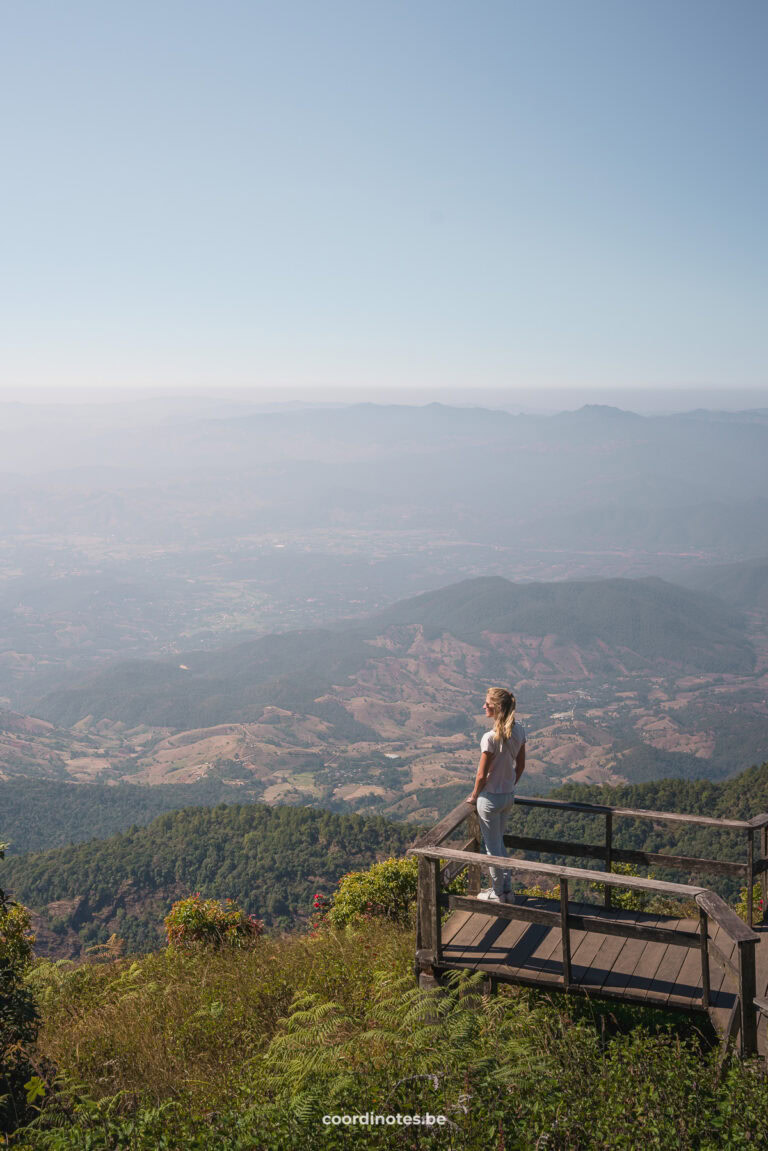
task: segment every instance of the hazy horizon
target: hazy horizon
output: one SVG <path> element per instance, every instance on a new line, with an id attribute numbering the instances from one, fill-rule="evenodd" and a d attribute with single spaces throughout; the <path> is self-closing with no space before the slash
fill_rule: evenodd
<path id="1" fill-rule="evenodd" d="M 568 387 L 512 388 L 358 388 L 322 387 L 304 388 L 252 387 L 228 388 L 196 387 L 74 388 L 63 385 L 59 387 L 0 388 L 0 404 L 51 406 L 134 404 L 167 401 L 173 405 L 209 401 L 214 405 L 228 401 L 261 407 L 368 404 L 421 406 L 432 402 L 461 407 L 470 406 L 532 414 L 554 414 L 592 404 L 602 404 L 645 415 L 682 413 L 700 409 L 714 411 L 749 411 L 768 407 L 768 388 L 703 388 L 695 386 L 672 388 L 605 387 L 601 388 Z"/>

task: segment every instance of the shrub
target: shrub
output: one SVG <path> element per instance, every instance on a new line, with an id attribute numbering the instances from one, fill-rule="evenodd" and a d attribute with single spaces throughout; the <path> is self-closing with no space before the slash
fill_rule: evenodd
<path id="1" fill-rule="evenodd" d="M 414 917 L 418 886 L 418 860 L 414 858 L 391 858 L 373 865 L 366 871 L 348 873 L 339 880 L 337 893 L 329 899 L 320 894 L 315 895 L 311 925 L 314 930 L 326 923 L 339 928 L 366 922 L 371 919 L 384 919 L 401 926 L 411 926 Z M 466 874 L 461 874 L 444 887 L 444 893 L 463 894 L 466 890 Z"/>
<path id="2" fill-rule="evenodd" d="M 373 865 L 368 871 L 349 873 L 341 878 L 327 917 L 329 922 L 336 927 L 341 927 L 373 917 L 385 918 L 402 925 L 410 922 L 412 909 L 416 903 L 418 866 L 417 860 L 409 858 L 397 859 L 392 858 Z"/>
<path id="3" fill-rule="evenodd" d="M 164 921 L 169 945 L 184 948 L 204 945 L 218 948 L 225 945 L 241 948 L 251 946 L 259 937 L 263 928 L 261 921 L 247 914 L 229 898 L 223 902 L 213 899 L 204 899 L 197 893 L 192 896 L 174 903 Z"/>

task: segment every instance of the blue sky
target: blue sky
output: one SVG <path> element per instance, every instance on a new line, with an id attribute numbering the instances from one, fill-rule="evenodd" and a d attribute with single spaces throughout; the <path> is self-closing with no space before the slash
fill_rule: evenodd
<path id="1" fill-rule="evenodd" d="M 766 74 L 764 63 L 768 10 L 765 2 L 690 0 L 386 1 L 133 0 L 131 4 L 39 1 L 4 5 L 0 13 L 0 126 L 3 156 L 0 386 L 243 387 L 760 387 L 768 384 Z"/>

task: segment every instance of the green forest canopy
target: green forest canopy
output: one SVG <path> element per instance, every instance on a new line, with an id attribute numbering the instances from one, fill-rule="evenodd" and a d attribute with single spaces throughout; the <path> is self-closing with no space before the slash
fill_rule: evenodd
<path id="1" fill-rule="evenodd" d="M 156 947 L 161 918 L 174 899 L 194 891 L 216 898 L 232 897 L 271 926 L 289 927 L 308 915 L 314 892 L 330 893 L 343 873 L 366 867 L 379 858 L 402 855 L 418 833 L 416 826 L 377 817 L 335 814 L 322 809 L 254 804 L 188 808 L 161 815 L 145 827 L 134 826 L 108 838 L 5 859 L 2 881 L 19 900 L 39 910 L 56 900 L 79 900 L 66 925 L 76 929 L 85 943 L 97 940 L 118 922 L 119 932 L 134 948 Z M 614 788 L 570 784 L 553 792 L 552 797 L 611 805 L 746 818 L 768 809 L 768 763 L 721 783 L 674 779 Z M 615 846 L 709 858 L 745 860 L 744 837 L 710 828 L 617 817 L 614 826 Z M 510 830 L 529 835 L 601 844 L 604 833 L 603 817 L 518 807 L 510 822 Z M 739 882 L 702 872 L 700 880 L 728 896 L 736 895 Z M 84 805 L 94 801 L 85 788 L 74 786 L 72 796 L 82 794 Z"/>

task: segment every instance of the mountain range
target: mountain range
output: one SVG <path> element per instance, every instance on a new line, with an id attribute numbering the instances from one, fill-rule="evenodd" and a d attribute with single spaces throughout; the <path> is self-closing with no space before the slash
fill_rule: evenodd
<path id="1" fill-rule="evenodd" d="M 371 730 L 342 714 L 328 697 L 335 685 L 362 673 L 366 667 L 390 659 L 398 628 L 418 628 L 428 644 L 447 634 L 459 642 L 494 651 L 492 636 L 552 638 L 551 647 L 566 651 L 571 644 L 602 664 L 671 665 L 680 671 L 748 674 L 754 669 L 754 653 L 742 630 L 740 615 L 712 596 L 679 588 L 659 579 L 517 584 L 498 578 L 479 578 L 413 597 L 359 624 L 265 637 L 216 652 L 189 652 L 160 661 L 132 661 L 107 670 L 77 685 L 51 693 L 36 704 L 36 715 L 66 727 L 86 719 L 120 721 L 131 727 L 143 724 L 181 730 L 219 724 L 253 722 L 266 706 L 305 710 L 332 725 L 339 738 L 366 738 Z M 519 664 L 509 669 L 515 682 L 527 669 Z"/>
<path id="2" fill-rule="evenodd" d="M 160 659 L 120 662 L 37 701 L 34 717 L 0 712 L 0 760 L 4 779 L 72 780 L 93 785 L 212 786 L 218 795 L 381 814 L 425 823 L 452 806 L 471 783 L 481 731 L 480 702 L 489 684 L 513 685 L 529 737 L 528 768 L 521 787 L 537 794 L 568 780 L 590 784 L 638 782 L 664 776 L 718 780 L 761 760 L 765 753 L 768 630 L 759 611 L 744 611 L 709 592 L 679 587 L 656 578 L 516 584 L 499 577 L 480 577 L 406 599 L 362 620 L 262 637 L 215 650 L 180 653 Z M 152 809 L 137 798 L 137 815 Z"/>

